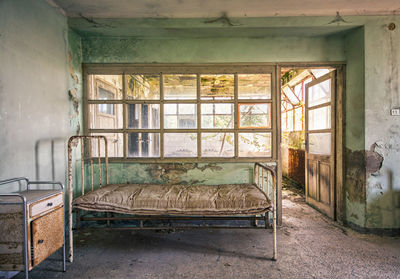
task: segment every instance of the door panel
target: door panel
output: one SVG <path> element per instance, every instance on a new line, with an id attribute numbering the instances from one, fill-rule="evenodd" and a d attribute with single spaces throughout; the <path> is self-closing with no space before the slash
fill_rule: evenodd
<path id="1" fill-rule="evenodd" d="M 321 202 L 327 205 L 330 205 L 330 165 L 322 162 L 319 165 L 320 170 L 319 171 L 320 194 L 320 202 Z"/>
<path id="2" fill-rule="evenodd" d="M 307 151 L 311 154 L 322 155 L 326 155 L 330 156 L 331 154 L 331 133 L 311 133 L 313 134 L 309 134 L 309 138 L 308 140 L 309 146 L 309 150 Z"/>
<path id="3" fill-rule="evenodd" d="M 309 175 L 308 186 L 308 194 L 311 198 L 316 199 L 317 197 L 317 164 L 316 162 L 312 160 L 308 160 L 308 162 L 307 166 L 309 170 L 308 175 Z"/>
<path id="4" fill-rule="evenodd" d="M 331 218 L 335 218 L 335 186 L 334 182 L 335 166 L 335 96 L 335 87 L 336 73 L 333 71 L 311 82 L 306 85 L 306 163 L 306 199 L 307 203 L 313 206 Z"/>

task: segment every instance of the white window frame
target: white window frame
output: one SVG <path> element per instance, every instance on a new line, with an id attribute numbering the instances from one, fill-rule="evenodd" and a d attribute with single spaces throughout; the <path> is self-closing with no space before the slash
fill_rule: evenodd
<path id="1" fill-rule="evenodd" d="M 84 112 L 84 134 L 101 133 L 123 133 L 123 157 L 112 157 L 109 161 L 128 162 L 126 161 L 139 162 L 156 162 L 160 163 L 175 162 L 266 162 L 277 161 L 278 147 L 278 119 L 277 115 L 278 107 L 278 99 L 276 85 L 276 67 L 272 64 L 195 64 L 191 65 L 171 64 L 156 64 L 152 65 L 144 64 L 83 64 L 84 92 L 83 108 Z M 125 74 L 152 75 L 160 75 L 160 100 L 129 100 L 125 99 Z M 163 95 L 163 74 L 193 74 L 197 75 L 197 99 L 189 100 L 164 100 Z M 234 98 L 231 100 L 201 100 L 200 95 L 200 76 L 203 74 L 230 74 L 234 75 Z M 88 92 L 88 76 L 93 74 L 104 75 L 122 75 L 123 92 L 123 96 L 121 100 L 90 100 Z M 197 105 L 197 128 L 193 129 L 164 129 L 164 114 L 163 105 L 169 103 L 191 103 Z M 234 128 L 222 129 L 201 128 L 201 105 L 206 103 L 230 103 L 234 104 Z M 123 127 L 120 129 L 90 129 L 89 105 L 94 104 L 122 104 L 123 110 Z M 271 99 L 238 99 L 238 74 L 271 74 Z M 235 156 L 230 158 L 224 157 L 201 157 L 201 133 L 212 133 L 214 132 L 221 132 L 234 133 L 235 137 L 234 147 L 235 151 Z M 160 129 L 136 129 L 128 128 L 127 113 L 127 104 L 160 104 Z M 197 133 L 197 157 L 164 157 L 163 133 L 189 133 Z M 267 103 L 271 104 L 271 128 L 238 128 L 239 114 L 238 109 L 240 104 L 247 104 Z M 271 133 L 271 157 L 239 157 L 238 133 Z M 142 133 L 160 133 L 160 158 L 148 157 L 128 157 L 128 134 L 133 132 Z"/>

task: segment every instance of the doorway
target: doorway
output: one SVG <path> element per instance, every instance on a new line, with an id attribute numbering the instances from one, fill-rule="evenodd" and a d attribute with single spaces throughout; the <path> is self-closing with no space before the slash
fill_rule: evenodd
<path id="1" fill-rule="evenodd" d="M 300 67 L 281 67 L 280 71 L 281 111 L 281 147 L 282 173 L 284 178 L 302 187 L 307 203 L 332 219 L 341 219 L 343 199 L 342 194 L 342 178 L 341 174 L 343 165 L 341 162 L 342 158 L 343 130 L 342 104 L 343 72 L 342 67 L 330 66 L 322 66 Z"/>

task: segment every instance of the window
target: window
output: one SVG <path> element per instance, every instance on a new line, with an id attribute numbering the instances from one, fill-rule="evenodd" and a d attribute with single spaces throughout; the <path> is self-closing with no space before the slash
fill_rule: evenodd
<path id="1" fill-rule="evenodd" d="M 127 66 L 122 68 L 90 65 L 85 67 L 87 114 L 85 130 L 88 134 L 107 136 L 110 157 L 133 160 L 180 161 L 205 161 L 211 159 L 225 161 L 247 161 L 268 160 L 274 158 L 273 146 L 276 126 L 274 112 L 274 100 L 272 92 L 273 68 L 269 67 L 253 66 L 205 67 L 201 66 L 169 67 L 145 66 L 141 67 Z M 96 153 L 97 147 L 93 147 L 91 152 Z"/>

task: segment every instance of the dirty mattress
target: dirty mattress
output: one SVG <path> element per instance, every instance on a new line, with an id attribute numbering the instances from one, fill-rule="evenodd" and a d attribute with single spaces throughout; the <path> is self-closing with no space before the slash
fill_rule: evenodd
<path id="1" fill-rule="evenodd" d="M 172 215 L 176 216 L 193 215 L 209 216 L 250 215 L 259 214 L 268 211 L 272 208 L 272 203 L 263 191 L 253 184 L 234 184 L 212 185 L 172 185 L 150 184 L 111 184 L 97 189 L 77 198 L 73 202 L 73 207 L 90 211 L 113 212 L 118 213 L 144 215 Z"/>

